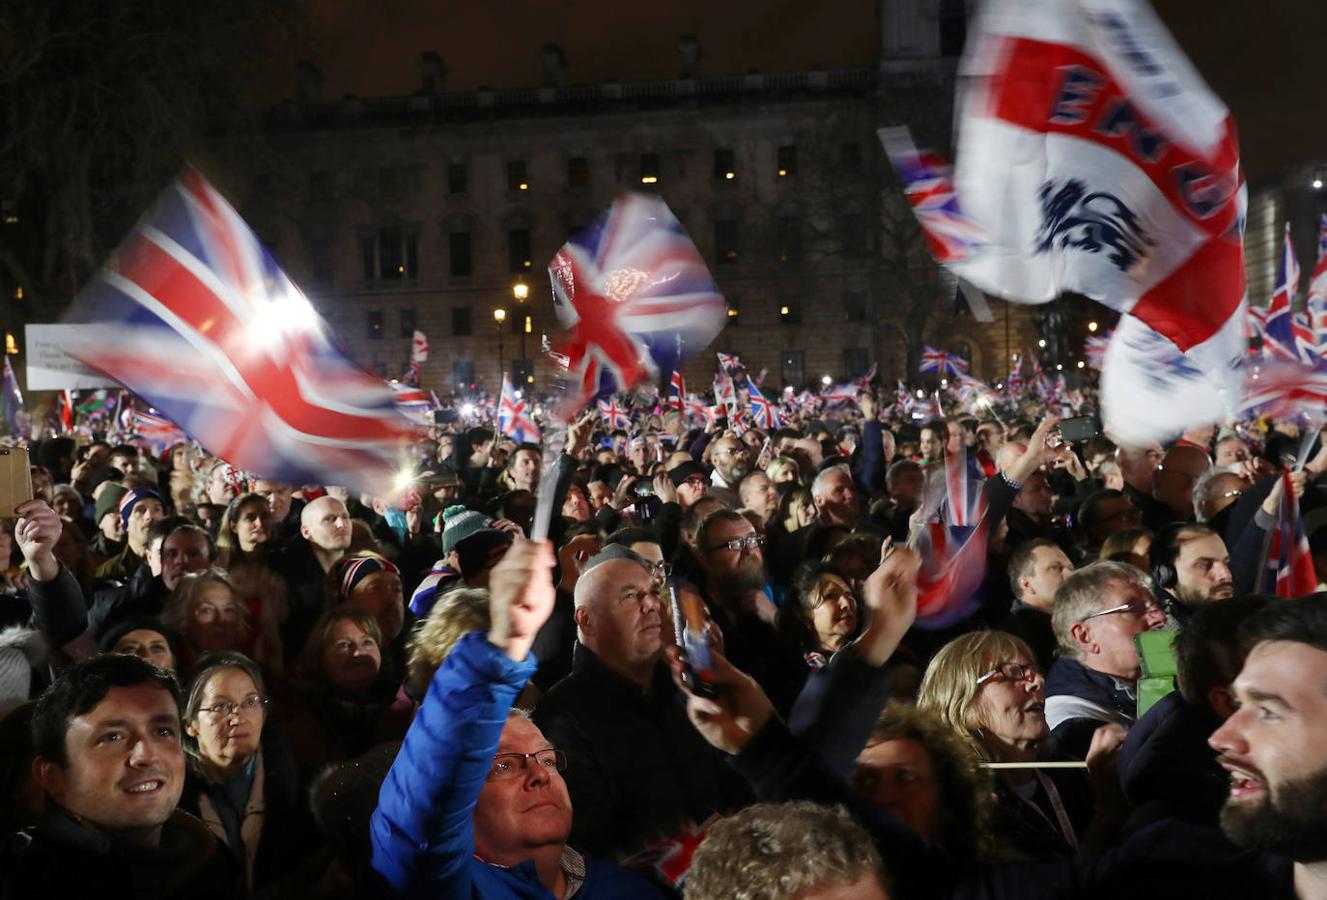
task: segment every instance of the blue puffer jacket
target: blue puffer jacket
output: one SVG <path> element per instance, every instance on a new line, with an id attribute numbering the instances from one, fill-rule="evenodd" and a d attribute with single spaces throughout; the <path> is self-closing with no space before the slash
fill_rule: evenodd
<path id="1" fill-rule="evenodd" d="M 493 760 L 512 702 L 538 665 L 533 653 L 523 662 L 513 662 L 481 633 L 473 633 L 460 640 L 435 676 L 380 793 L 379 803 L 371 819 L 374 869 L 402 896 L 437 898 L 552 898 L 539 881 L 532 860 L 507 870 L 475 858 L 471 816 Z M 624 869 L 603 862 L 586 863 L 586 880 L 575 896 L 586 899 L 660 897 L 649 883 Z"/>

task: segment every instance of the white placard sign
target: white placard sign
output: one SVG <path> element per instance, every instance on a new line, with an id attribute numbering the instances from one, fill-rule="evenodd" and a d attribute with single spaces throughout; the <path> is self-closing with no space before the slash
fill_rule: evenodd
<path id="1" fill-rule="evenodd" d="M 116 382 L 90 369 L 82 363 L 66 354 L 63 349 L 77 333 L 93 332 L 105 339 L 106 325 L 58 324 L 28 324 L 26 330 L 27 390 L 87 389 L 119 386 Z"/>

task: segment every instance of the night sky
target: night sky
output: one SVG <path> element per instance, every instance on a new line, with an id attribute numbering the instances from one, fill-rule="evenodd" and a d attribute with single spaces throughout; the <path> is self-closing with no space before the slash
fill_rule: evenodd
<path id="1" fill-rule="evenodd" d="M 845 67 L 871 64 L 876 58 L 876 3 L 872 0 L 724 0 L 674 0 L 664 3 L 575 0 L 477 0 L 441 3 L 418 0 L 304 0 L 299 38 L 275 37 L 264 42 L 267 62 L 254 72 L 255 98 L 272 101 L 292 94 L 294 60 L 306 59 L 320 66 L 326 78 L 325 97 L 409 94 L 419 88 L 418 57 L 425 49 L 439 53 L 449 66 L 448 89 L 536 87 L 542 81 L 541 47 L 547 43 L 559 43 L 567 57 L 567 83 L 666 78 L 678 75 L 677 39 L 684 34 L 697 34 L 702 46 L 701 73 L 707 75 L 804 70 L 812 66 Z M 1327 88 L 1317 67 L 1327 26 L 1327 4 L 1320 0 L 1161 0 L 1155 5 L 1185 51 L 1236 115 L 1247 173 L 1255 183 L 1289 163 L 1327 157 Z"/>

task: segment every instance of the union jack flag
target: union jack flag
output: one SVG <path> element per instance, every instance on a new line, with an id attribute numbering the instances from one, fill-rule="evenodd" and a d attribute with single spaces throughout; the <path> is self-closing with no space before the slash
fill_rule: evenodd
<path id="1" fill-rule="evenodd" d="M 416 386 L 411 386 L 404 383 L 399 383 L 392 386 L 395 397 L 396 407 L 401 414 L 412 421 L 425 426 L 431 425 L 434 407 L 431 396 Z"/>
<path id="2" fill-rule="evenodd" d="M 628 430 L 631 424 L 629 415 L 626 409 L 618 404 L 617 398 L 613 397 L 608 400 L 598 400 L 598 408 L 605 421 L 606 426 L 611 430 Z"/>
<path id="3" fill-rule="evenodd" d="M 660 360 L 674 359 L 683 340 L 703 346 L 722 328 L 726 305 L 699 253 L 665 203 L 657 198 L 627 193 L 618 198 L 604 217 L 563 246 L 549 265 L 555 311 L 568 332 L 559 351 L 568 357 L 569 390 L 559 405 L 559 418 L 568 419 L 596 395 L 631 389 L 657 376 Z"/>
<path id="4" fill-rule="evenodd" d="M 707 415 L 707 404 L 694 394 L 689 394 L 686 399 L 684 410 L 687 415 L 694 416 L 698 419 L 705 419 Z"/>
<path id="5" fill-rule="evenodd" d="M 776 404 L 763 396 L 753 382 L 749 382 L 749 402 L 753 421 L 756 426 L 769 431 L 781 427 L 781 421 Z"/>
<path id="6" fill-rule="evenodd" d="M 1093 368 L 1099 371 L 1103 368 L 1103 362 L 1105 353 L 1110 341 L 1110 333 L 1102 335 L 1089 335 L 1085 342 L 1084 350 L 1087 364 Z"/>
<path id="7" fill-rule="evenodd" d="M 411 362 L 416 364 L 426 362 L 428 358 L 430 349 L 426 335 L 421 331 L 414 329 L 412 339 Z"/>
<path id="8" fill-rule="evenodd" d="M 929 372 L 935 372 L 943 374 L 947 372 L 948 354 L 943 350 L 927 345 L 923 349 L 918 372 L 924 373 Z"/>
<path id="9" fill-rule="evenodd" d="M 1296 312 L 1291 315 L 1292 330 L 1297 358 L 1305 364 L 1312 365 L 1319 356 L 1317 343 L 1308 313 L 1304 312 Z"/>
<path id="10" fill-rule="evenodd" d="M 1289 418 L 1304 412 L 1314 419 L 1319 419 L 1327 408 L 1327 365 L 1306 366 L 1292 360 L 1270 359 L 1248 367 L 1244 382 L 1243 409 L 1259 415 L 1274 418 Z"/>
<path id="11" fill-rule="evenodd" d="M 418 362 L 411 360 L 408 365 L 400 380 L 401 384 L 412 387 L 418 387 L 420 372 Z"/>
<path id="12" fill-rule="evenodd" d="M 905 415 L 913 409 L 915 401 L 911 392 L 900 379 L 897 383 L 897 390 L 895 407 L 898 414 Z"/>
<path id="13" fill-rule="evenodd" d="M 1282 598 L 1293 598 L 1312 593 L 1316 590 L 1317 578 L 1297 499 L 1294 495 L 1288 471 L 1283 471 L 1281 478 L 1281 493 L 1276 524 L 1268 533 L 1264 548 L 1264 564 L 1260 581 L 1260 592 Z"/>
<path id="14" fill-rule="evenodd" d="M 670 380 L 670 391 L 668 401 L 669 406 L 683 413 L 686 394 L 685 383 L 681 371 L 674 368 Z"/>
<path id="15" fill-rule="evenodd" d="M 135 411 L 133 414 L 134 432 L 146 439 L 156 447 L 163 448 L 187 439 L 185 433 L 176 425 L 168 419 L 155 413 Z"/>
<path id="16" fill-rule="evenodd" d="M 745 369 L 738 356 L 721 353 L 717 353 L 720 372 L 730 374 Z"/>
<path id="17" fill-rule="evenodd" d="M 990 526 L 985 502 L 980 490 L 973 491 L 964 454 L 959 454 L 946 461 L 944 480 L 928 479 L 921 515 L 925 522 L 910 542 L 922 556 L 922 565 L 919 571 L 916 626 L 923 629 L 938 629 L 950 626 L 972 615 L 980 606 L 980 590 L 987 566 L 986 552 Z M 957 515 L 974 524 L 960 525 L 955 522 Z M 943 514 L 943 507 L 949 507 L 947 522 Z"/>
<path id="18" fill-rule="evenodd" d="M 390 387 L 351 362 L 335 345 L 325 324 L 228 203 L 198 172 L 188 168 L 81 294 L 70 321 L 104 325 L 116 340 L 71 342 L 65 349 L 74 357 L 128 387 L 197 439 L 214 455 L 264 477 L 287 482 L 343 484 L 383 496 L 390 494 L 402 447 L 416 432 L 396 409 Z"/>
<path id="19" fill-rule="evenodd" d="M 877 364 L 873 363 L 865 374 L 856 380 L 856 384 L 861 391 L 868 391 L 871 389 L 871 384 L 876 377 L 877 369 Z"/>
<path id="20" fill-rule="evenodd" d="M 828 405 L 855 401 L 858 393 L 862 389 L 856 382 L 843 384 L 833 384 L 822 389 L 820 397 Z"/>
<path id="21" fill-rule="evenodd" d="M 530 442 L 537 443 L 541 441 L 542 435 L 531 414 L 530 407 L 526 400 L 517 398 L 509 377 L 504 373 L 502 388 L 497 411 L 497 426 L 500 433 L 518 443 Z"/>
<path id="22" fill-rule="evenodd" d="M 1323 214 L 1320 220 L 1317 260 L 1310 281 L 1306 306 L 1320 356 L 1327 352 L 1327 298 L 1327 214 Z"/>
<path id="23" fill-rule="evenodd" d="M 1033 391 L 1037 396 L 1046 396 L 1051 389 L 1051 385 L 1044 371 L 1039 358 L 1033 357 L 1033 373 L 1028 385 L 1029 389 Z"/>
<path id="24" fill-rule="evenodd" d="M 916 148 L 907 128 L 882 128 L 877 133 L 900 180 L 909 203 L 918 220 L 933 257 L 942 264 L 958 262 L 968 258 L 974 249 L 986 242 L 986 235 L 981 226 L 963 214 L 959 207 L 952 180 L 952 170 L 938 155 Z"/>
<path id="25" fill-rule="evenodd" d="M 946 456 L 944 464 L 945 490 L 945 507 L 948 523 L 953 526 L 966 527 L 976 524 L 981 514 L 981 496 L 980 485 L 976 479 L 971 479 L 966 447 L 960 444 L 958 452 Z"/>
<path id="26" fill-rule="evenodd" d="M 1282 257 L 1278 266 L 1277 282 L 1268 304 L 1264 332 L 1264 345 L 1273 355 L 1288 359 L 1299 359 L 1291 311 L 1294 295 L 1298 287 L 1300 271 L 1291 240 L 1290 225 L 1286 223 Z"/>

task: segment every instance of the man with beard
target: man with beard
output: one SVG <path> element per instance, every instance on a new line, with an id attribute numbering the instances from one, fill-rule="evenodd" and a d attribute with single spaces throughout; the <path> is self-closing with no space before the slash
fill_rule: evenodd
<path id="1" fill-rule="evenodd" d="M 716 441 L 711 451 L 711 459 L 714 469 L 711 479 L 712 487 L 710 494 L 723 500 L 731 506 L 736 507 L 739 503 L 737 490 L 741 481 L 751 469 L 750 451 L 740 439 L 732 436 L 725 436 Z"/>
<path id="2" fill-rule="evenodd" d="M 1230 775 L 1230 796 L 1221 813 L 1222 830 L 1236 845 L 1292 860 L 1294 892 L 1300 898 L 1327 898 L 1327 617 L 1327 597 L 1318 595 L 1291 602 L 1273 602 L 1247 622 L 1243 635 L 1250 649 L 1233 687 L 1238 708 L 1211 737 L 1208 743 L 1221 754 L 1218 761 Z"/>
<path id="3" fill-rule="evenodd" d="M 1201 525 L 1182 525 L 1163 531 L 1151 544 L 1149 553 L 1153 567 L 1154 584 L 1162 599 L 1167 601 L 1167 612 L 1182 624 L 1197 607 L 1230 598 L 1234 592 L 1230 555 L 1222 538 L 1208 527 Z"/>
<path id="4" fill-rule="evenodd" d="M 782 712 L 789 709 L 802 679 L 801 663 L 792 657 L 780 640 L 774 627 L 774 607 L 764 591 L 768 580 L 763 555 L 764 541 L 745 517 L 731 510 L 712 512 L 700 525 L 696 533 L 697 558 L 703 577 L 701 592 L 712 617 L 719 626 L 727 656 L 761 683 Z"/>
<path id="5" fill-rule="evenodd" d="M 597 856 L 628 856 L 654 837 L 676 833 L 685 823 L 700 824 L 713 813 L 745 805 L 751 795 L 690 725 L 662 657 L 668 608 L 654 565 L 623 544 L 611 544 L 589 561 L 577 581 L 574 595 L 577 638 L 571 674 L 555 685 L 535 710 L 535 722 L 549 741 L 567 753 L 569 764 L 565 777 L 575 814 L 570 840 L 578 849 Z"/>

